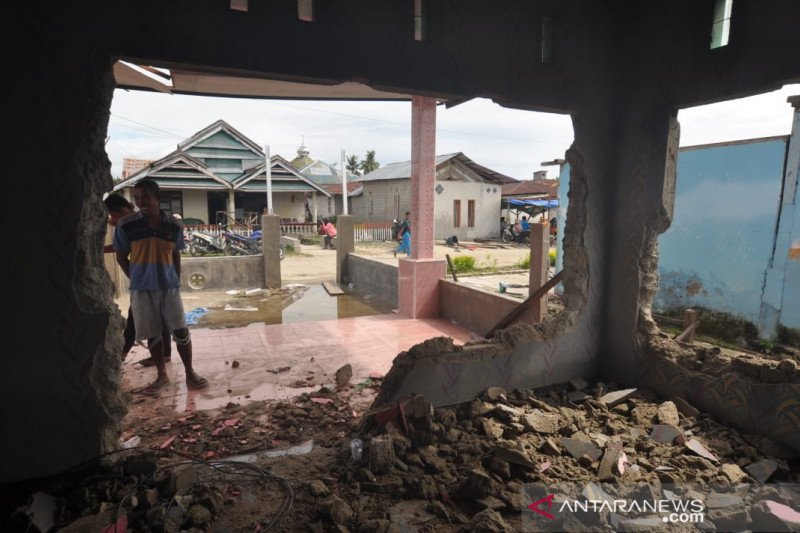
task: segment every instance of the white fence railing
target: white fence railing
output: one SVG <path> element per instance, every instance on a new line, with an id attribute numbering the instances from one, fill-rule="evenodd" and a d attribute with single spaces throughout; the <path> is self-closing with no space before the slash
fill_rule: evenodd
<path id="1" fill-rule="evenodd" d="M 355 242 L 382 242 L 391 240 L 391 224 L 360 223 L 354 225 L 354 238 Z"/>
<path id="2" fill-rule="evenodd" d="M 391 240 L 391 223 L 371 223 L 358 223 L 354 225 L 354 236 L 355 242 L 382 242 Z M 218 237 L 225 231 L 249 237 L 252 232 L 251 228 L 247 226 L 228 226 L 227 228 L 217 225 L 202 225 L 200 226 L 187 226 L 184 228 L 188 231 L 198 230 L 211 235 Z M 281 223 L 281 234 L 289 236 L 309 236 L 318 234 L 318 225 L 311 223 Z"/>
<path id="3" fill-rule="evenodd" d="M 191 226 L 185 226 L 184 228 L 187 232 L 191 232 L 195 230 L 201 231 L 201 232 L 218 237 L 226 231 L 242 236 L 249 237 L 253 230 L 246 226 L 228 226 L 226 229 L 224 226 L 214 225 L 196 225 Z"/>

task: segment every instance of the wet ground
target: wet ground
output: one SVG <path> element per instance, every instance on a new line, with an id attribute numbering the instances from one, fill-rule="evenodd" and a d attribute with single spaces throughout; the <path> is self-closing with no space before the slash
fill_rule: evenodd
<path id="1" fill-rule="evenodd" d="M 198 320 L 197 327 L 219 328 L 224 327 L 240 327 L 252 324 L 288 324 L 383 314 L 391 312 L 391 305 L 366 295 L 355 292 L 350 292 L 337 296 L 330 296 L 321 284 L 310 286 L 301 286 L 283 290 L 278 293 L 266 295 L 262 293 L 250 296 L 233 296 L 227 301 L 217 302 L 208 306 L 209 312 Z"/>

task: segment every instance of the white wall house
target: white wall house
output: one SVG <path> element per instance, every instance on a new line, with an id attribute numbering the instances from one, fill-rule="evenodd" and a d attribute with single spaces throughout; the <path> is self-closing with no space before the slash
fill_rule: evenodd
<path id="1" fill-rule="evenodd" d="M 502 184 L 516 182 L 513 178 L 500 174 L 478 164 L 459 152 L 435 157 L 436 173 L 434 192 L 434 237 L 441 240 L 453 235 L 462 240 L 499 237 L 500 227 L 499 222 Z M 384 222 L 403 218 L 405 212 L 410 210 L 411 198 L 410 178 L 412 164 L 408 161 L 388 165 L 363 176 L 359 181 L 363 186 L 360 203 L 354 207 L 353 213 L 358 220 Z"/>

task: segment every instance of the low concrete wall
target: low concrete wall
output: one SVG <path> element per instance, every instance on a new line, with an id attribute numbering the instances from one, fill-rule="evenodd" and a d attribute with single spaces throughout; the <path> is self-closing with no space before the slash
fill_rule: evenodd
<path id="1" fill-rule="evenodd" d="M 252 256 L 202 257 L 182 257 L 181 289 L 185 291 L 202 290 L 219 290 L 264 288 L 264 272 L 263 259 L 261 255 Z M 190 283 L 196 284 L 204 280 L 204 286 L 193 288 Z M 196 274 L 203 277 L 201 281 L 197 276 L 191 277 Z"/>
<path id="2" fill-rule="evenodd" d="M 371 294 L 395 307 L 398 305 L 398 267 L 351 253 L 347 256 L 347 269 L 350 283 L 359 291 Z"/>
<path id="3" fill-rule="evenodd" d="M 503 318 L 520 304 L 520 300 L 496 293 L 447 280 L 440 280 L 439 284 L 440 306 L 440 316 L 450 320 L 454 320 L 457 324 L 483 336 Z"/>

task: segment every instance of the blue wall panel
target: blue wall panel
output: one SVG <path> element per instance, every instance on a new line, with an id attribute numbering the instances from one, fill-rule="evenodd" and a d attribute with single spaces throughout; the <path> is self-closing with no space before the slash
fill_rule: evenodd
<path id="1" fill-rule="evenodd" d="M 655 311 L 700 306 L 734 314 L 754 322 L 758 321 L 767 269 L 770 265 L 775 239 L 787 143 L 785 139 L 773 140 L 682 150 L 678 157 L 675 209 L 672 226 L 659 239 L 659 264 L 660 286 L 654 302 Z"/>

